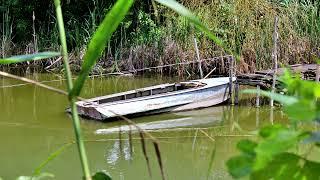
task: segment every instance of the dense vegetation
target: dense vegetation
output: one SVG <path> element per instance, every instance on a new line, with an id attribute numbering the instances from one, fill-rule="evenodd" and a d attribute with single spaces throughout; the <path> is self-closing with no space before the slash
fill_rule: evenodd
<path id="1" fill-rule="evenodd" d="M 204 21 L 210 30 L 188 11 L 184 7 L 172 0 L 155 0 L 177 12 L 184 17 L 178 16 L 152 2 L 144 2 L 136 3 L 127 19 L 123 20 L 134 1 L 118 0 L 112 9 L 108 11 L 110 4 L 94 1 L 90 4 L 83 1 L 78 9 L 73 6 L 67 7 L 66 26 L 71 29 L 66 38 L 60 0 L 55 0 L 56 17 L 52 16 L 38 10 L 51 7 L 35 3 L 21 9 L 21 1 L 7 1 L 2 7 L 2 56 L 7 56 L 13 53 L 28 53 L 29 55 L 0 59 L 0 64 L 10 64 L 23 63 L 58 56 L 63 59 L 65 75 L 67 79 L 67 92 L 63 91 L 32 81 L 2 72 L 2 76 L 18 79 L 67 95 L 70 103 L 75 135 L 85 179 L 99 179 L 101 174 L 106 179 L 111 179 L 108 175 L 101 172 L 92 177 L 89 169 L 76 106 L 75 102 L 80 94 L 87 76 L 100 58 L 100 67 L 127 68 L 124 64 L 128 59 L 140 67 L 193 59 L 193 48 L 190 39 L 197 38 L 201 41 L 202 56 L 209 57 L 235 52 L 242 55 L 242 61 L 250 59 L 251 66 L 260 67 L 267 67 L 270 63 L 271 35 L 273 28 L 273 17 L 278 16 L 280 20 L 280 56 L 282 63 L 299 62 L 311 62 L 316 60 L 319 55 L 319 2 L 313 1 L 282 1 L 272 2 L 259 0 L 253 1 L 216 2 L 195 2 L 185 1 L 184 4 L 195 11 Z M 227 163 L 231 175 L 236 178 L 248 176 L 252 179 L 315 179 L 319 177 L 318 169 L 320 164 L 309 156 L 319 145 L 319 131 L 297 129 L 302 123 L 319 123 L 319 107 L 320 87 L 318 82 L 303 81 L 299 77 L 294 79 L 288 71 L 282 79 L 285 95 L 266 92 L 262 92 L 263 95 L 270 97 L 282 104 L 291 121 L 288 126 L 280 125 L 271 126 L 260 129 L 258 141 L 243 140 L 238 143 L 238 148 L 242 153 L 238 156 L 231 158 Z M 83 58 L 80 74 L 73 83 L 69 63 L 67 41 L 72 50 L 71 55 L 76 66 Z M 165 179 L 159 148 L 155 140 L 153 143 L 163 179 Z M 139 129 L 144 155 L 149 167 L 149 162 L 145 151 L 144 132 Z M 306 152 L 301 153 L 293 148 L 297 148 L 302 145 L 310 145 Z M 33 176 L 41 175 L 41 168 L 47 164 L 51 157 L 38 170 L 34 172 Z M 48 49 L 60 49 L 60 52 L 51 52 L 35 53 Z M 37 21 L 33 18 L 36 13 L 43 14 Z M 31 21 L 25 17 L 32 11 L 32 17 Z M 34 35 L 30 37 L 23 35 L 27 33 Z M 97 29 L 96 22 L 102 22 Z M 54 33 L 57 26 L 60 30 Z M 106 43 L 110 44 L 105 51 Z M 86 7 L 89 11 L 81 11 Z M 192 21 L 193 26 L 186 22 Z M 198 28 L 202 32 L 197 31 L 194 27 Z M 128 123 L 132 122 L 123 117 Z M 61 44 L 61 48 L 54 44 Z M 114 32 L 120 24 L 118 31 Z M 50 21 L 50 18 L 57 21 Z M 17 14 L 10 12 L 20 12 Z"/>
<path id="2" fill-rule="evenodd" d="M 319 16 L 320 2 L 308 0 L 239 0 L 229 1 L 181 0 L 181 3 L 189 8 L 203 21 L 206 26 L 226 43 L 229 48 L 241 55 L 242 59 L 241 64 L 242 71 L 266 68 L 270 66 L 274 17 L 279 15 L 279 31 L 280 35 L 279 46 L 279 59 L 282 64 L 305 63 L 314 62 L 316 56 L 320 56 L 319 48 L 320 44 L 320 20 Z M 148 1 L 137 1 L 111 39 L 109 45 L 95 69 L 97 72 L 108 71 L 125 70 L 172 63 L 194 60 L 195 56 L 193 37 L 196 37 L 199 43 L 201 58 L 209 58 L 222 55 L 222 49 L 218 48 L 213 42 L 202 33 L 194 29 L 185 18 L 180 16 L 158 4 Z M 56 22 L 52 3 L 37 0 L 26 3 L 22 0 L 10 0 L 3 3 L 0 9 L 2 18 L 1 29 L 1 53 L 2 57 L 18 54 L 30 53 L 48 49 L 57 50 L 59 41 Z M 77 1 L 68 0 L 63 2 L 67 32 L 67 41 L 72 53 L 71 57 L 72 69 L 80 70 L 80 61 L 85 51 L 86 46 L 94 31 L 114 2 L 101 0 Z M 43 61 L 40 65 L 47 66 L 53 61 Z M 61 64 L 57 63 L 52 68 L 60 69 Z M 178 67 L 179 72 L 183 71 L 184 67 Z"/>

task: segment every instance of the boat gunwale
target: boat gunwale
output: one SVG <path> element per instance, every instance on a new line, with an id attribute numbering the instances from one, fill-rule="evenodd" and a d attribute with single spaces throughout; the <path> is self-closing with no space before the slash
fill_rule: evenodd
<path id="1" fill-rule="evenodd" d="M 202 90 L 207 89 L 214 87 L 219 87 L 217 86 L 225 85 L 229 83 L 229 81 L 222 82 L 218 84 L 213 84 L 205 83 L 200 80 L 194 80 L 190 81 L 187 81 L 191 83 L 194 82 L 198 82 L 203 83 L 206 85 L 178 91 L 176 91 L 168 92 L 160 94 L 146 96 L 135 98 L 117 101 L 113 102 L 109 102 L 101 104 L 96 104 L 80 105 L 85 108 L 90 107 L 98 108 L 102 108 L 113 105 L 120 104 L 128 103 L 145 100 L 152 99 L 160 98 L 164 96 L 171 96 L 179 94 L 189 93 L 190 92 Z M 128 91 L 121 93 L 116 93 L 119 94 L 127 94 L 130 92 L 134 92 L 138 90 L 130 90 L 132 91 Z M 92 99 L 90 99 L 86 101 L 79 101 L 80 102 L 88 103 L 87 101 L 92 101 Z M 166 83 L 169 85 L 173 85 L 177 83 L 170 83 L 172 84 Z M 162 85 L 156 85 L 158 86 L 154 86 L 155 87 L 160 86 Z M 147 90 L 142 88 L 141 88 L 141 90 Z M 150 86 L 149 88 L 154 87 L 152 86 Z M 110 98 L 110 95 L 105 96 L 105 97 L 109 96 Z M 216 79 L 214 78 L 213 78 L 211 79 Z M 235 81 L 235 79 L 232 80 Z M 179 83 L 184 83 L 182 82 L 181 82 Z M 115 94 L 114 94 L 112 95 L 117 95 Z"/>

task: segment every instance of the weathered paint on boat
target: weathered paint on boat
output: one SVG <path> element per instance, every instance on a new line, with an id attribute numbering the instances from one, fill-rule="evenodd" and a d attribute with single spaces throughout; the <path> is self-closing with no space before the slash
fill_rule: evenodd
<path id="1" fill-rule="evenodd" d="M 166 88 L 176 84 L 166 84 L 120 93 L 86 100 L 77 102 L 78 110 L 80 115 L 94 119 L 101 120 L 116 117 L 120 115 L 124 116 L 129 115 L 137 115 L 156 114 L 154 113 L 181 111 L 207 107 L 219 104 L 227 100 L 229 92 L 229 77 L 224 77 L 222 78 L 214 78 L 190 81 L 180 83 L 187 84 L 196 84 L 200 85 L 192 88 L 163 93 L 152 95 L 152 90 Z M 136 98 L 125 99 L 126 95 L 130 95 L 141 92 L 146 92 L 150 90 L 150 95 Z M 102 101 L 124 96 L 124 99 L 112 102 L 102 103 Z"/>

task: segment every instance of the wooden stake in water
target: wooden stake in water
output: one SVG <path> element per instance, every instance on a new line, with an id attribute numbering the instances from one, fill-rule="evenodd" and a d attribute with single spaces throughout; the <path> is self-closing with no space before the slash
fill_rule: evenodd
<path id="1" fill-rule="evenodd" d="M 318 64 L 317 63 L 316 76 L 315 81 L 318 82 L 319 82 L 320 74 L 320 65 Z"/>
<path id="2" fill-rule="evenodd" d="M 260 124 L 260 109 L 258 108 L 256 108 L 256 128 L 259 128 Z"/>
<path id="3" fill-rule="evenodd" d="M 257 85 L 257 93 L 256 102 L 256 106 L 257 108 L 260 107 L 260 87 L 261 86 Z"/>
<path id="4" fill-rule="evenodd" d="M 270 109 L 270 122 L 272 126 L 274 123 L 274 109 L 272 106 Z"/>
<path id="5" fill-rule="evenodd" d="M 237 81 L 235 84 L 235 104 L 238 105 L 239 103 L 239 84 Z"/>
<path id="6" fill-rule="evenodd" d="M 231 57 L 229 59 L 229 82 L 230 80 L 229 84 L 229 88 L 230 88 L 229 92 L 229 96 L 231 100 L 231 105 L 234 105 L 234 101 L 233 90 L 234 90 L 233 83 L 233 72 L 234 66 L 233 68 L 234 63 L 234 59 L 235 58 Z"/>
<path id="7" fill-rule="evenodd" d="M 196 38 L 194 38 L 194 44 L 196 52 L 197 58 L 198 62 L 199 60 L 198 67 L 200 72 L 201 80 L 203 77 L 203 73 L 201 64 L 199 51 Z"/>
<path id="8" fill-rule="evenodd" d="M 277 16 L 275 17 L 274 26 L 273 43 L 273 47 L 272 58 L 274 69 L 273 79 L 272 88 L 272 93 L 276 92 L 275 91 L 276 78 L 277 72 L 277 65 L 278 67 L 277 58 L 277 49 L 278 33 L 278 18 Z M 274 100 L 271 98 L 270 103 L 270 105 L 272 108 L 274 104 Z"/>

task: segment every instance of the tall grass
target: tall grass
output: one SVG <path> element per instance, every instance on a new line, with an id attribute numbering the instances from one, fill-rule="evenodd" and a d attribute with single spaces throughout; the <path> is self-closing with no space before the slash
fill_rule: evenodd
<path id="1" fill-rule="evenodd" d="M 274 2 L 263 0 L 242 0 L 217 2 L 215 1 L 207 4 L 200 0 L 194 0 L 192 1 L 183 1 L 184 4 L 194 10 L 197 15 L 203 19 L 204 23 L 226 41 L 229 47 L 235 51 L 244 55 L 246 51 L 253 51 L 256 57 L 256 62 L 257 68 L 269 68 L 271 63 L 272 36 L 273 30 L 273 20 L 276 15 L 279 16 L 280 22 L 279 26 L 280 40 L 280 61 L 284 64 L 291 63 L 310 62 L 314 59 L 310 58 L 315 48 L 319 47 L 320 39 L 319 29 L 320 19 L 318 14 L 319 8 L 316 4 L 311 4 L 304 5 L 296 1 L 292 1 L 285 6 Z M 202 39 L 202 44 L 207 45 L 209 39 Z M 251 59 L 248 57 L 242 57 L 245 59 Z"/>
<path id="2" fill-rule="evenodd" d="M 279 46 L 279 60 L 281 64 L 308 63 L 314 62 L 315 57 L 319 56 L 320 34 L 319 2 L 291 0 L 290 1 L 252 0 L 214 1 L 196 0 L 181 0 L 181 3 L 193 11 L 217 37 L 222 38 L 227 48 L 241 55 L 243 61 L 254 69 L 263 69 L 270 68 L 272 43 L 273 21 L 275 15 L 279 16 L 279 31 L 280 35 Z M 193 35 L 199 40 L 200 53 L 202 58 L 210 58 L 214 56 L 220 56 L 223 51 L 214 43 L 202 33 L 189 24 L 186 18 L 177 15 L 168 9 L 153 3 L 138 1 L 133 7 L 132 13 L 128 15 L 120 25 L 113 37 L 108 43 L 108 48 L 98 62 L 96 72 L 102 71 L 127 70 L 131 68 L 127 64 L 130 58 L 134 67 L 139 68 L 168 64 L 184 61 L 190 61 L 195 59 L 195 55 L 193 43 Z M 98 24 L 103 18 L 103 14 L 109 10 L 112 3 L 99 0 L 93 0 L 75 5 L 80 11 L 74 11 L 71 4 L 64 4 L 67 12 L 65 18 L 68 31 L 66 37 L 71 53 L 71 70 L 80 71 L 80 62 L 86 50 L 86 45 L 92 36 Z M 49 5 L 47 14 L 51 14 L 47 18 L 40 16 L 36 22 L 39 41 L 39 49 L 44 50 L 48 48 L 57 49 L 58 36 L 54 30 L 56 27 L 55 23 L 50 23 L 56 18 L 52 15 L 52 9 Z M 172 72 L 182 73 L 195 71 L 192 67 L 175 67 Z M 169 69 L 164 69 L 165 73 L 170 73 Z M 10 43 L 21 41 L 17 39 Z M 17 49 L 21 46 L 17 44 Z"/>
<path id="3" fill-rule="evenodd" d="M 2 15 L 2 20 L 1 33 L 2 31 L 1 37 L 1 57 L 6 57 L 6 55 L 10 55 L 11 44 L 12 40 L 12 21 L 10 17 L 10 12 L 8 8 L 7 8 L 3 10 Z"/>

